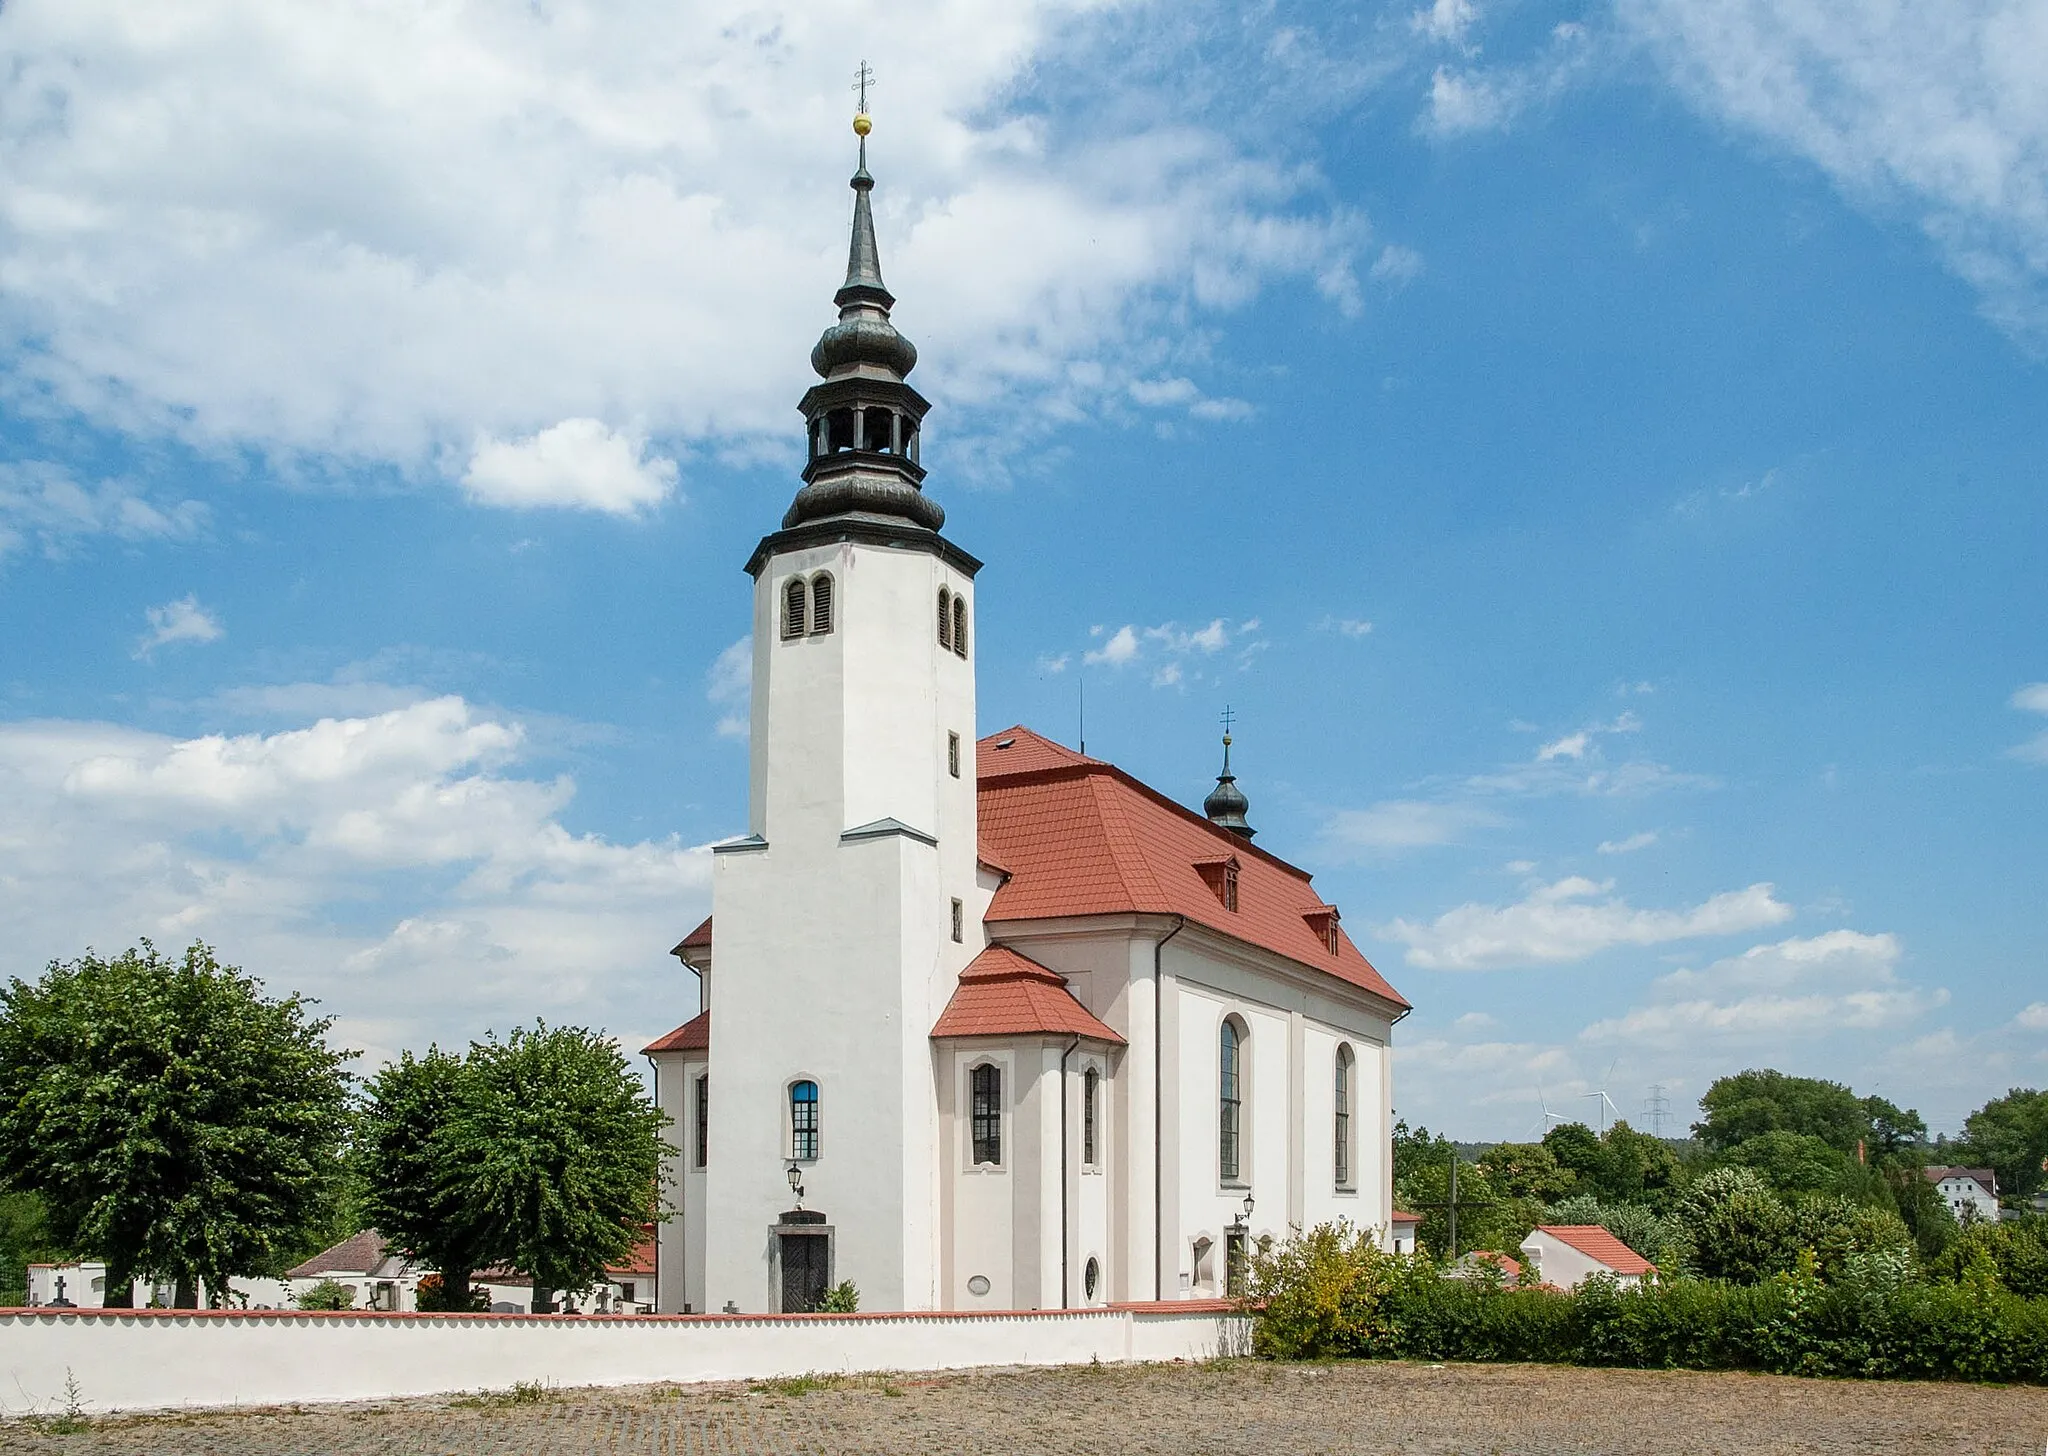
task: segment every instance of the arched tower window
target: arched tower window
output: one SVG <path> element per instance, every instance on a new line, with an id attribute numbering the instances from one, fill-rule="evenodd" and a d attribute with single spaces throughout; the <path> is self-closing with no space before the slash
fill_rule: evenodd
<path id="1" fill-rule="evenodd" d="M 1354 1063 L 1353 1054 L 1348 1044 L 1338 1046 L 1334 1067 L 1334 1181 L 1338 1188 L 1349 1188 L 1352 1183 L 1351 1097 Z"/>
<path id="2" fill-rule="evenodd" d="M 950 650 L 952 646 L 952 593 L 944 586 L 939 589 L 937 601 L 937 625 L 938 643 L 943 650 Z"/>
<path id="3" fill-rule="evenodd" d="M 801 577 L 792 577 L 784 588 L 782 637 L 786 640 L 803 636 L 808 629 L 808 591 L 806 581 Z"/>
<path id="4" fill-rule="evenodd" d="M 1001 1068 L 985 1063 L 972 1068 L 970 1075 L 972 1161 L 975 1165 L 999 1165 L 1001 1161 Z"/>
<path id="5" fill-rule="evenodd" d="M 1236 1017 L 1228 1017 L 1222 1022 L 1219 1037 L 1218 1113 L 1219 1143 L 1219 1178 L 1226 1183 L 1239 1183 L 1242 1173 L 1242 1112 L 1244 1027 Z"/>
<path id="6" fill-rule="evenodd" d="M 811 605 L 810 632 L 814 635 L 830 634 L 834 625 L 834 579 L 827 573 L 819 573 L 810 580 Z"/>
<path id="7" fill-rule="evenodd" d="M 849 407 L 830 411 L 827 417 L 827 454 L 855 448 L 855 411 Z"/>
<path id="8" fill-rule="evenodd" d="M 1083 1102 L 1082 1159 L 1084 1166 L 1094 1166 L 1098 1161 L 1097 1140 L 1098 1106 L 1100 1075 L 1098 1069 L 1090 1065 L 1084 1074 Z"/>
<path id="9" fill-rule="evenodd" d="M 872 452 L 889 453 L 893 444 L 894 412 L 886 409 L 870 406 L 862 413 L 866 437 L 862 448 Z"/>
<path id="10" fill-rule="evenodd" d="M 952 648 L 956 655 L 964 659 L 968 656 L 968 628 L 967 605 L 964 596 L 957 594 L 953 597 L 952 612 Z"/>
<path id="11" fill-rule="evenodd" d="M 788 1095 L 789 1099 L 790 1159 L 800 1161 L 815 1160 L 819 1155 L 819 1091 L 815 1081 L 801 1080 L 790 1084 Z"/>

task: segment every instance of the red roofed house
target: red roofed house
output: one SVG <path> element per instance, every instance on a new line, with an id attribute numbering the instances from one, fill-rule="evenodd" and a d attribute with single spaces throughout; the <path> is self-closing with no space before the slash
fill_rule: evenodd
<path id="1" fill-rule="evenodd" d="M 661 1104 L 675 1120 L 674 1215 L 660 1226 L 656 1300 L 661 1311 L 808 1310 L 832 1284 L 851 1279 L 865 1309 L 1045 1308 L 1223 1294 L 1243 1241 L 1338 1217 L 1390 1234 L 1391 1029 L 1409 1007 L 1355 947 L 1308 874 L 1255 844 L 1228 762 L 1199 814 L 1115 768 L 1018 727 L 975 740 L 976 560 L 939 533 L 945 513 L 924 494 L 919 438 L 928 403 L 904 381 L 917 355 L 890 323 L 863 166 L 855 175 L 853 242 L 838 317 L 811 355 L 821 381 L 803 397 L 809 455 L 793 505 L 746 565 L 754 579 L 749 832 L 715 847 L 713 915 L 673 949 L 699 979 L 700 1013 L 648 1047 Z"/>
<path id="2" fill-rule="evenodd" d="M 1593 1275 L 1611 1274 L 1621 1286 L 1633 1286 L 1645 1275 L 1655 1272 L 1657 1268 L 1604 1227 L 1597 1225 L 1538 1226 L 1519 1245 L 1528 1263 L 1534 1265 L 1544 1283 L 1562 1289 L 1573 1289 Z"/>

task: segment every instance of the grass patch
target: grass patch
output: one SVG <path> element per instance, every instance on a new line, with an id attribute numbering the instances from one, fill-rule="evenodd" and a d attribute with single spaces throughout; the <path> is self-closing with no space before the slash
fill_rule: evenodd
<path id="1" fill-rule="evenodd" d="M 454 1407 L 472 1409 L 491 1409 L 548 1404 L 560 1399 L 559 1392 L 550 1384 L 540 1381 L 518 1381 L 505 1390 L 486 1390 L 456 1397 L 449 1404 Z"/>
<path id="2" fill-rule="evenodd" d="M 844 1383 L 843 1377 L 827 1374 L 808 1373 L 799 1375 L 773 1379 L 749 1384 L 750 1393 L 798 1398 L 817 1392 L 836 1388 Z"/>

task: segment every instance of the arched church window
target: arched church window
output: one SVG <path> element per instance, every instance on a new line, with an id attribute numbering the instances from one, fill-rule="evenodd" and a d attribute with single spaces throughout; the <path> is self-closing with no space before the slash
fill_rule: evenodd
<path id="1" fill-rule="evenodd" d="M 797 1161 L 814 1160 L 819 1156 L 819 1095 L 817 1083 L 808 1079 L 791 1083 L 789 1090 L 790 1139 L 790 1158 Z"/>
<path id="2" fill-rule="evenodd" d="M 1340 1045 L 1336 1054 L 1334 1070 L 1334 1181 L 1339 1188 L 1348 1188 L 1352 1185 L 1351 1089 L 1354 1060 L 1349 1045 Z"/>
<path id="3" fill-rule="evenodd" d="M 782 637 L 786 640 L 803 636 L 808 629 L 808 591 L 806 581 L 800 576 L 790 578 L 784 590 Z"/>
<path id="4" fill-rule="evenodd" d="M 1242 1144 L 1241 1132 L 1244 1029 L 1236 1017 L 1228 1017 L 1222 1022 L 1219 1037 L 1218 1111 L 1219 1115 L 1219 1177 L 1226 1184 L 1240 1181 Z"/>
<path id="5" fill-rule="evenodd" d="M 968 629 L 967 604 L 964 596 L 956 594 L 953 599 L 952 610 L 952 648 L 956 655 L 964 659 L 968 654 Z"/>
<path id="6" fill-rule="evenodd" d="M 952 646 L 952 593 L 944 586 L 939 589 L 937 601 L 937 622 L 938 642 L 942 649 L 950 650 Z"/>
<path id="7" fill-rule="evenodd" d="M 828 634 L 834 629 L 834 579 L 827 573 L 819 573 L 810 580 L 811 604 L 810 631 L 813 635 Z"/>
<path id="8" fill-rule="evenodd" d="M 1098 1162 L 1097 1147 L 1097 1112 L 1099 1093 L 1100 1074 L 1097 1068 L 1091 1066 L 1084 1072 L 1082 1147 L 1082 1159 L 1084 1166 L 1093 1166 Z"/>
<path id="9" fill-rule="evenodd" d="M 972 1162 L 976 1165 L 1001 1165 L 1001 1068 L 985 1063 L 972 1068 L 970 1079 Z"/>

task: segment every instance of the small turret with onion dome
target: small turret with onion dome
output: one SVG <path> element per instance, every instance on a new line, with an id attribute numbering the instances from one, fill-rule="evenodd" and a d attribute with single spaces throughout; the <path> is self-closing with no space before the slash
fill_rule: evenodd
<path id="1" fill-rule="evenodd" d="M 921 424 L 930 404 L 904 381 L 918 360 L 915 346 L 895 329 L 889 316 L 896 300 L 883 283 L 870 199 L 874 181 L 867 168 L 866 147 L 873 123 L 863 107 L 852 124 L 859 141 L 859 165 L 850 182 L 855 198 L 846 280 L 833 298 L 840 311 L 838 322 L 825 330 L 811 354 L 811 364 L 823 381 L 806 392 L 799 406 L 807 422 L 808 448 L 803 484 L 783 520 L 784 529 L 827 518 L 853 516 L 904 520 L 935 531 L 944 523 L 944 510 L 922 492 L 925 471 L 919 462 Z"/>
<path id="2" fill-rule="evenodd" d="M 1223 762 L 1216 786 L 1203 802 L 1204 815 L 1213 823 L 1248 842 L 1254 838 L 1256 831 L 1247 823 L 1248 799 L 1238 787 L 1230 766 L 1231 735 L 1227 725 L 1223 738 Z"/>

